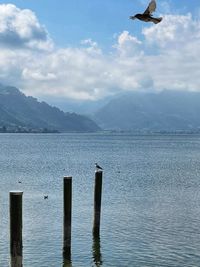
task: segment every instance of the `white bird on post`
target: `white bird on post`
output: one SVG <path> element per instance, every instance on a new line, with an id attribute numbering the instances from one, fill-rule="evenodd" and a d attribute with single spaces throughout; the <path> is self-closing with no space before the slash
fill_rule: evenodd
<path id="1" fill-rule="evenodd" d="M 95 163 L 96 171 L 102 171 L 104 169 L 97 164 L 97 163 Z"/>

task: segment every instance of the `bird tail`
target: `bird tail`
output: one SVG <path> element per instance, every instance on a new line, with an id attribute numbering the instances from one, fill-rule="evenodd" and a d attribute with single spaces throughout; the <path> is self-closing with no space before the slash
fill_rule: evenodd
<path id="1" fill-rule="evenodd" d="M 161 17 L 159 18 L 154 18 L 153 21 L 156 25 L 157 24 L 161 22 L 163 18 Z"/>
<path id="2" fill-rule="evenodd" d="M 134 16 L 131 16 L 128 18 L 133 20 L 137 18 Z"/>

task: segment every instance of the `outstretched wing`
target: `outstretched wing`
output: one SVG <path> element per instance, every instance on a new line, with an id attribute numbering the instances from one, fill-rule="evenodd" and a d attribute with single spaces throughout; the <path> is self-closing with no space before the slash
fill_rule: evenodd
<path id="1" fill-rule="evenodd" d="M 152 0 L 149 4 L 147 8 L 143 14 L 150 15 L 156 10 L 156 1 L 154 0 Z"/>

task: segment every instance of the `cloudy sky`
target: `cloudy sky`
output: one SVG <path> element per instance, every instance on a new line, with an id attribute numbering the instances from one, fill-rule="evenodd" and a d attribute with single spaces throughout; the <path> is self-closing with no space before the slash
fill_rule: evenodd
<path id="1" fill-rule="evenodd" d="M 46 97 L 53 98 L 68 98 L 80 100 L 96 100 L 122 92 L 133 91 L 160 91 L 165 89 L 176 90 L 200 91 L 200 11 L 199 0 L 157 0 L 157 9 L 154 16 L 162 16 L 163 20 L 160 24 L 144 23 L 140 21 L 131 21 L 128 16 L 144 11 L 150 0 L 33 0 L 16 0 L 14 1 L 0 1 L 0 82 L 6 84 L 17 86 L 27 95 L 35 96 L 41 99 Z"/>

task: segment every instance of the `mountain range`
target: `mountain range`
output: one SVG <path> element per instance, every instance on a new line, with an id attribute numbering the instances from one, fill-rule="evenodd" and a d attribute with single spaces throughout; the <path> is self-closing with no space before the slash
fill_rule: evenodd
<path id="1" fill-rule="evenodd" d="M 200 93 L 196 92 L 176 91 L 165 90 L 159 93 L 130 93 L 116 97 L 109 101 L 109 102 L 94 113 L 92 118 L 104 129 L 110 130 L 141 131 L 195 131 L 200 129 Z"/>
<path id="2" fill-rule="evenodd" d="M 200 93 L 196 92 L 176 91 L 165 90 L 161 92 L 157 93 L 150 92 L 146 93 L 136 92 L 128 93 L 96 101 L 79 102 L 66 100 L 61 102 L 64 111 L 43 101 L 39 102 L 36 98 L 24 95 L 17 87 L 7 86 L 0 84 L 0 132 L 10 131 L 19 132 L 91 132 L 103 130 L 129 131 L 140 132 L 149 132 L 195 131 L 200 132 Z M 73 111 L 84 113 L 86 115 L 79 115 Z"/>
<path id="3" fill-rule="evenodd" d="M 66 113 L 55 107 L 53 107 L 44 102 L 39 102 L 37 99 L 30 96 L 25 96 L 20 90 L 15 87 L 7 86 L 0 84 L 0 127 L 2 132 L 8 131 L 27 132 L 52 132 L 56 131 L 63 132 L 91 132 L 100 130 L 99 126 L 93 121 L 89 118 L 85 116 L 74 113 Z"/>

